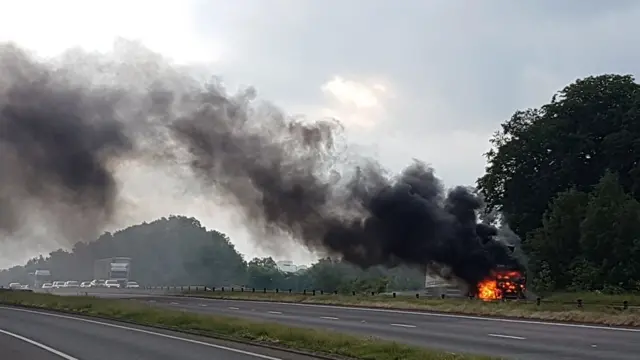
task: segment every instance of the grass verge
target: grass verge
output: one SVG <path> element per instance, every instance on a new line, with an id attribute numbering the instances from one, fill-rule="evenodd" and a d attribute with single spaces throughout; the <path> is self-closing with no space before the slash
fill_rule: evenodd
<path id="1" fill-rule="evenodd" d="M 301 328 L 296 328 L 275 324 L 249 321 L 237 318 L 203 315 L 157 308 L 142 304 L 124 300 L 102 299 L 90 297 L 63 296 L 14 291 L 0 292 L 0 303 L 8 305 L 17 305 L 50 310 L 55 310 L 127 321 L 143 325 L 156 326 L 196 334 L 254 343 L 352 359 L 381 360 L 490 360 L 495 358 L 484 356 L 448 353 L 395 343 L 373 338 L 361 338 L 337 333 Z"/>
<path id="2" fill-rule="evenodd" d="M 404 296 L 393 297 L 384 295 L 372 296 L 322 295 L 311 295 L 280 293 L 267 293 L 206 291 L 184 293 L 183 296 L 194 296 L 218 299 L 253 300 L 316 304 L 353 306 L 377 308 L 441 312 L 457 314 L 500 317 L 606 325 L 615 326 L 640 327 L 640 308 L 633 305 L 640 303 L 632 294 L 625 300 L 629 301 L 629 308 L 625 310 L 622 306 L 623 298 L 614 300 L 609 296 L 590 295 L 590 297 L 573 294 L 556 295 L 556 300 L 545 299 L 538 305 L 534 302 L 515 301 L 501 302 L 485 302 L 477 300 L 461 299 L 429 299 Z M 583 298 L 583 307 L 579 308 L 576 302 L 578 298 Z"/>

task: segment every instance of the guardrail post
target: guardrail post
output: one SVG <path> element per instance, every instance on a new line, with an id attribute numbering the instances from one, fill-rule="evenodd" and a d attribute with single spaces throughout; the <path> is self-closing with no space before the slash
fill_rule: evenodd
<path id="1" fill-rule="evenodd" d="M 624 301 L 623 302 L 623 309 L 626 310 L 628 309 L 628 301 L 626 300 Z"/>
<path id="2" fill-rule="evenodd" d="M 442 294 L 441 295 L 441 299 L 445 299 L 446 295 L 444 293 Z"/>
<path id="3" fill-rule="evenodd" d="M 255 288 L 252 288 L 252 292 L 255 293 Z"/>
<path id="4" fill-rule="evenodd" d="M 234 292 L 234 287 L 231 287 L 231 292 Z"/>
<path id="5" fill-rule="evenodd" d="M 306 295 L 307 292 L 305 288 L 303 291 L 303 295 Z"/>
<path id="6" fill-rule="evenodd" d="M 315 297 L 316 293 L 316 291 L 315 288 L 312 292 L 312 296 L 313 294 Z"/>
<path id="7" fill-rule="evenodd" d="M 324 291 L 322 290 L 320 290 L 320 295 L 324 295 Z"/>
<path id="8" fill-rule="evenodd" d="M 266 293 L 267 291 L 267 289 L 265 288 L 263 288 L 263 293 Z"/>
<path id="9" fill-rule="evenodd" d="M 396 298 L 396 294 L 394 291 L 392 294 L 393 299 L 394 298 Z"/>
<path id="10" fill-rule="evenodd" d="M 277 287 L 275 290 L 276 293 L 279 293 L 279 289 Z"/>
<path id="11" fill-rule="evenodd" d="M 223 287 L 221 287 L 221 292 L 224 292 L 225 290 L 225 288 Z"/>
<path id="12" fill-rule="evenodd" d="M 538 297 L 536 299 L 536 305 L 539 306 L 541 305 L 541 299 L 542 298 Z"/>
<path id="13" fill-rule="evenodd" d="M 583 303 L 582 299 L 577 299 L 577 305 L 580 309 L 581 308 L 583 307 Z"/>
<path id="14" fill-rule="evenodd" d="M 416 299 L 419 299 L 420 296 L 419 293 L 416 293 Z"/>
<path id="15" fill-rule="evenodd" d="M 356 292 L 354 291 L 352 291 L 352 296 L 355 296 L 356 294 Z"/>
<path id="16" fill-rule="evenodd" d="M 292 293 L 292 289 L 289 289 L 289 293 L 291 294 Z"/>
<path id="17" fill-rule="evenodd" d="M 242 287 L 241 290 L 241 292 L 244 292 L 244 287 Z"/>

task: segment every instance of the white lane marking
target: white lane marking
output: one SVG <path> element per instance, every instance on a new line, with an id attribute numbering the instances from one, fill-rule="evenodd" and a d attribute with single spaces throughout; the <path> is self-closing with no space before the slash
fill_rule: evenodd
<path id="1" fill-rule="evenodd" d="M 151 303 L 155 303 L 157 301 L 153 300 L 150 300 L 147 302 Z"/>
<path id="2" fill-rule="evenodd" d="M 199 304 L 199 306 L 203 307 L 207 307 L 207 305 L 205 304 Z"/>
<path id="3" fill-rule="evenodd" d="M 79 360 L 74 357 L 60 351 L 38 342 L 17 334 L 12 333 L 8 331 L 0 329 L 0 333 L 7 335 L 25 342 L 58 356 L 66 360 Z"/>
<path id="4" fill-rule="evenodd" d="M 409 328 L 413 328 L 417 327 L 415 325 L 403 324 L 397 324 L 393 323 L 395 324 L 390 324 L 391 326 L 404 327 Z"/>
<path id="5" fill-rule="evenodd" d="M 497 334 L 488 334 L 488 336 L 495 337 L 511 339 L 521 340 L 525 340 L 527 338 L 516 336 L 507 335 Z"/>
<path id="6" fill-rule="evenodd" d="M 175 302 L 170 302 L 171 305 L 179 305 L 179 303 Z"/>
<path id="7" fill-rule="evenodd" d="M 282 312 L 276 311 L 268 311 L 268 313 L 273 314 L 282 314 Z"/>
<path id="8" fill-rule="evenodd" d="M 279 358 L 247 351 L 210 343 L 161 333 L 142 329 L 92 320 L 71 316 L 37 311 L 31 310 L 0 306 L 0 309 L 29 313 L 46 316 L 67 319 L 109 327 L 162 337 L 163 338 L 171 339 L 218 349 L 223 350 L 267 360 L 284 360 Z M 65 360 L 77 360 L 79 359 L 69 358 Z"/>
<path id="9" fill-rule="evenodd" d="M 330 320 L 338 320 L 340 319 L 336 317 L 332 317 L 322 316 L 319 318 Z"/>
<path id="10" fill-rule="evenodd" d="M 239 310 L 239 308 L 235 307 L 229 307 L 229 309 L 234 310 Z"/>
<path id="11" fill-rule="evenodd" d="M 332 305 L 288 303 L 250 300 L 253 303 L 257 303 L 270 305 L 291 306 L 311 307 L 344 310 L 351 310 L 367 312 L 389 313 L 411 315 L 461 319 L 509 323 L 566 327 L 599 330 L 605 330 L 629 332 L 640 332 L 640 329 L 627 328 L 623 327 L 613 327 L 593 325 L 583 324 L 557 323 L 532 320 L 527 320 L 483 317 L 479 316 L 424 312 L 420 312 L 405 310 L 377 309 L 373 308 L 366 308 L 348 307 Z M 240 302 L 243 300 L 209 299 L 203 299 L 209 301 L 233 301 Z"/>

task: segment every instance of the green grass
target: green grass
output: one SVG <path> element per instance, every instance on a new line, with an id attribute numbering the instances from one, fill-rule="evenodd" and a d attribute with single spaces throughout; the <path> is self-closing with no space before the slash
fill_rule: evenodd
<path id="1" fill-rule="evenodd" d="M 331 332 L 292 327 L 270 323 L 256 322 L 230 317 L 204 315 L 157 308 L 137 302 L 124 300 L 103 299 L 81 296 L 63 296 L 14 291 L 0 292 L 0 304 L 17 305 L 52 310 L 71 312 L 79 314 L 127 321 L 144 325 L 157 326 L 201 335 L 262 344 L 354 359 L 381 360 L 488 360 L 497 358 L 484 356 L 460 354 L 430 350 L 372 338 L 362 338 Z"/>
<path id="2" fill-rule="evenodd" d="M 585 306 L 603 305 L 605 306 L 613 304 L 621 305 L 624 301 L 628 302 L 629 306 L 640 306 L 640 295 L 636 294 L 606 294 L 595 292 L 580 292 L 576 293 L 554 293 L 544 297 L 544 302 L 567 303 L 575 303 L 579 298 L 584 302 Z"/>
<path id="3" fill-rule="evenodd" d="M 353 306 L 430 311 L 470 315 L 493 316 L 531 319 L 549 321 L 558 321 L 597 324 L 606 325 L 640 327 L 640 308 L 634 306 L 640 305 L 640 298 L 636 295 L 617 296 L 596 294 L 558 294 L 544 299 L 539 306 L 534 302 L 517 301 L 497 302 L 484 302 L 479 300 L 461 299 L 443 299 L 423 298 L 417 299 L 413 296 L 398 296 L 394 298 L 387 295 L 365 296 L 333 295 L 310 295 L 267 292 L 222 292 L 218 290 L 214 292 L 210 291 L 188 292 L 183 295 L 223 299 L 274 301 L 285 302 Z M 622 306 L 624 300 L 629 301 L 629 308 L 623 311 Z M 579 308 L 577 304 L 577 299 L 583 299 L 583 307 Z"/>

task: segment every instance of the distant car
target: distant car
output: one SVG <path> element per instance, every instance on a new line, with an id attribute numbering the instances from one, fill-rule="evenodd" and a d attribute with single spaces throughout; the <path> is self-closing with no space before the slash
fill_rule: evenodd
<path id="1" fill-rule="evenodd" d="M 89 284 L 91 284 L 90 287 L 104 287 L 105 285 L 105 280 L 94 280 Z"/>
<path id="2" fill-rule="evenodd" d="M 79 282 L 77 281 L 67 281 L 64 285 L 65 288 L 75 288 L 79 287 Z"/>
<path id="3" fill-rule="evenodd" d="M 52 285 L 52 287 L 56 289 L 59 288 L 63 288 L 65 286 L 65 282 L 63 281 L 54 281 Z"/>
<path id="4" fill-rule="evenodd" d="M 10 283 L 9 286 L 10 289 L 19 289 L 21 286 L 21 284 L 19 283 Z"/>
<path id="5" fill-rule="evenodd" d="M 108 288 L 120 288 L 120 284 L 119 284 L 118 280 L 106 280 L 104 284 L 105 287 Z"/>
<path id="6" fill-rule="evenodd" d="M 42 289 L 49 289 L 53 288 L 53 284 L 51 283 L 45 283 L 42 285 Z"/>
<path id="7" fill-rule="evenodd" d="M 23 290 L 27 290 L 29 289 L 29 285 L 22 285 L 18 288 Z"/>
<path id="8" fill-rule="evenodd" d="M 128 283 L 127 281 L 126 288 L 140 288 L 139 284 L 137 282 L 133 281 L 129 281 Z"/>
<path id="9" fill-rule="evenodd" d="M 82 288 L 87 288 L 91 287 L 91 282 L 87 281 L 85 281 L 80 284 L 81 289 Z"/>

